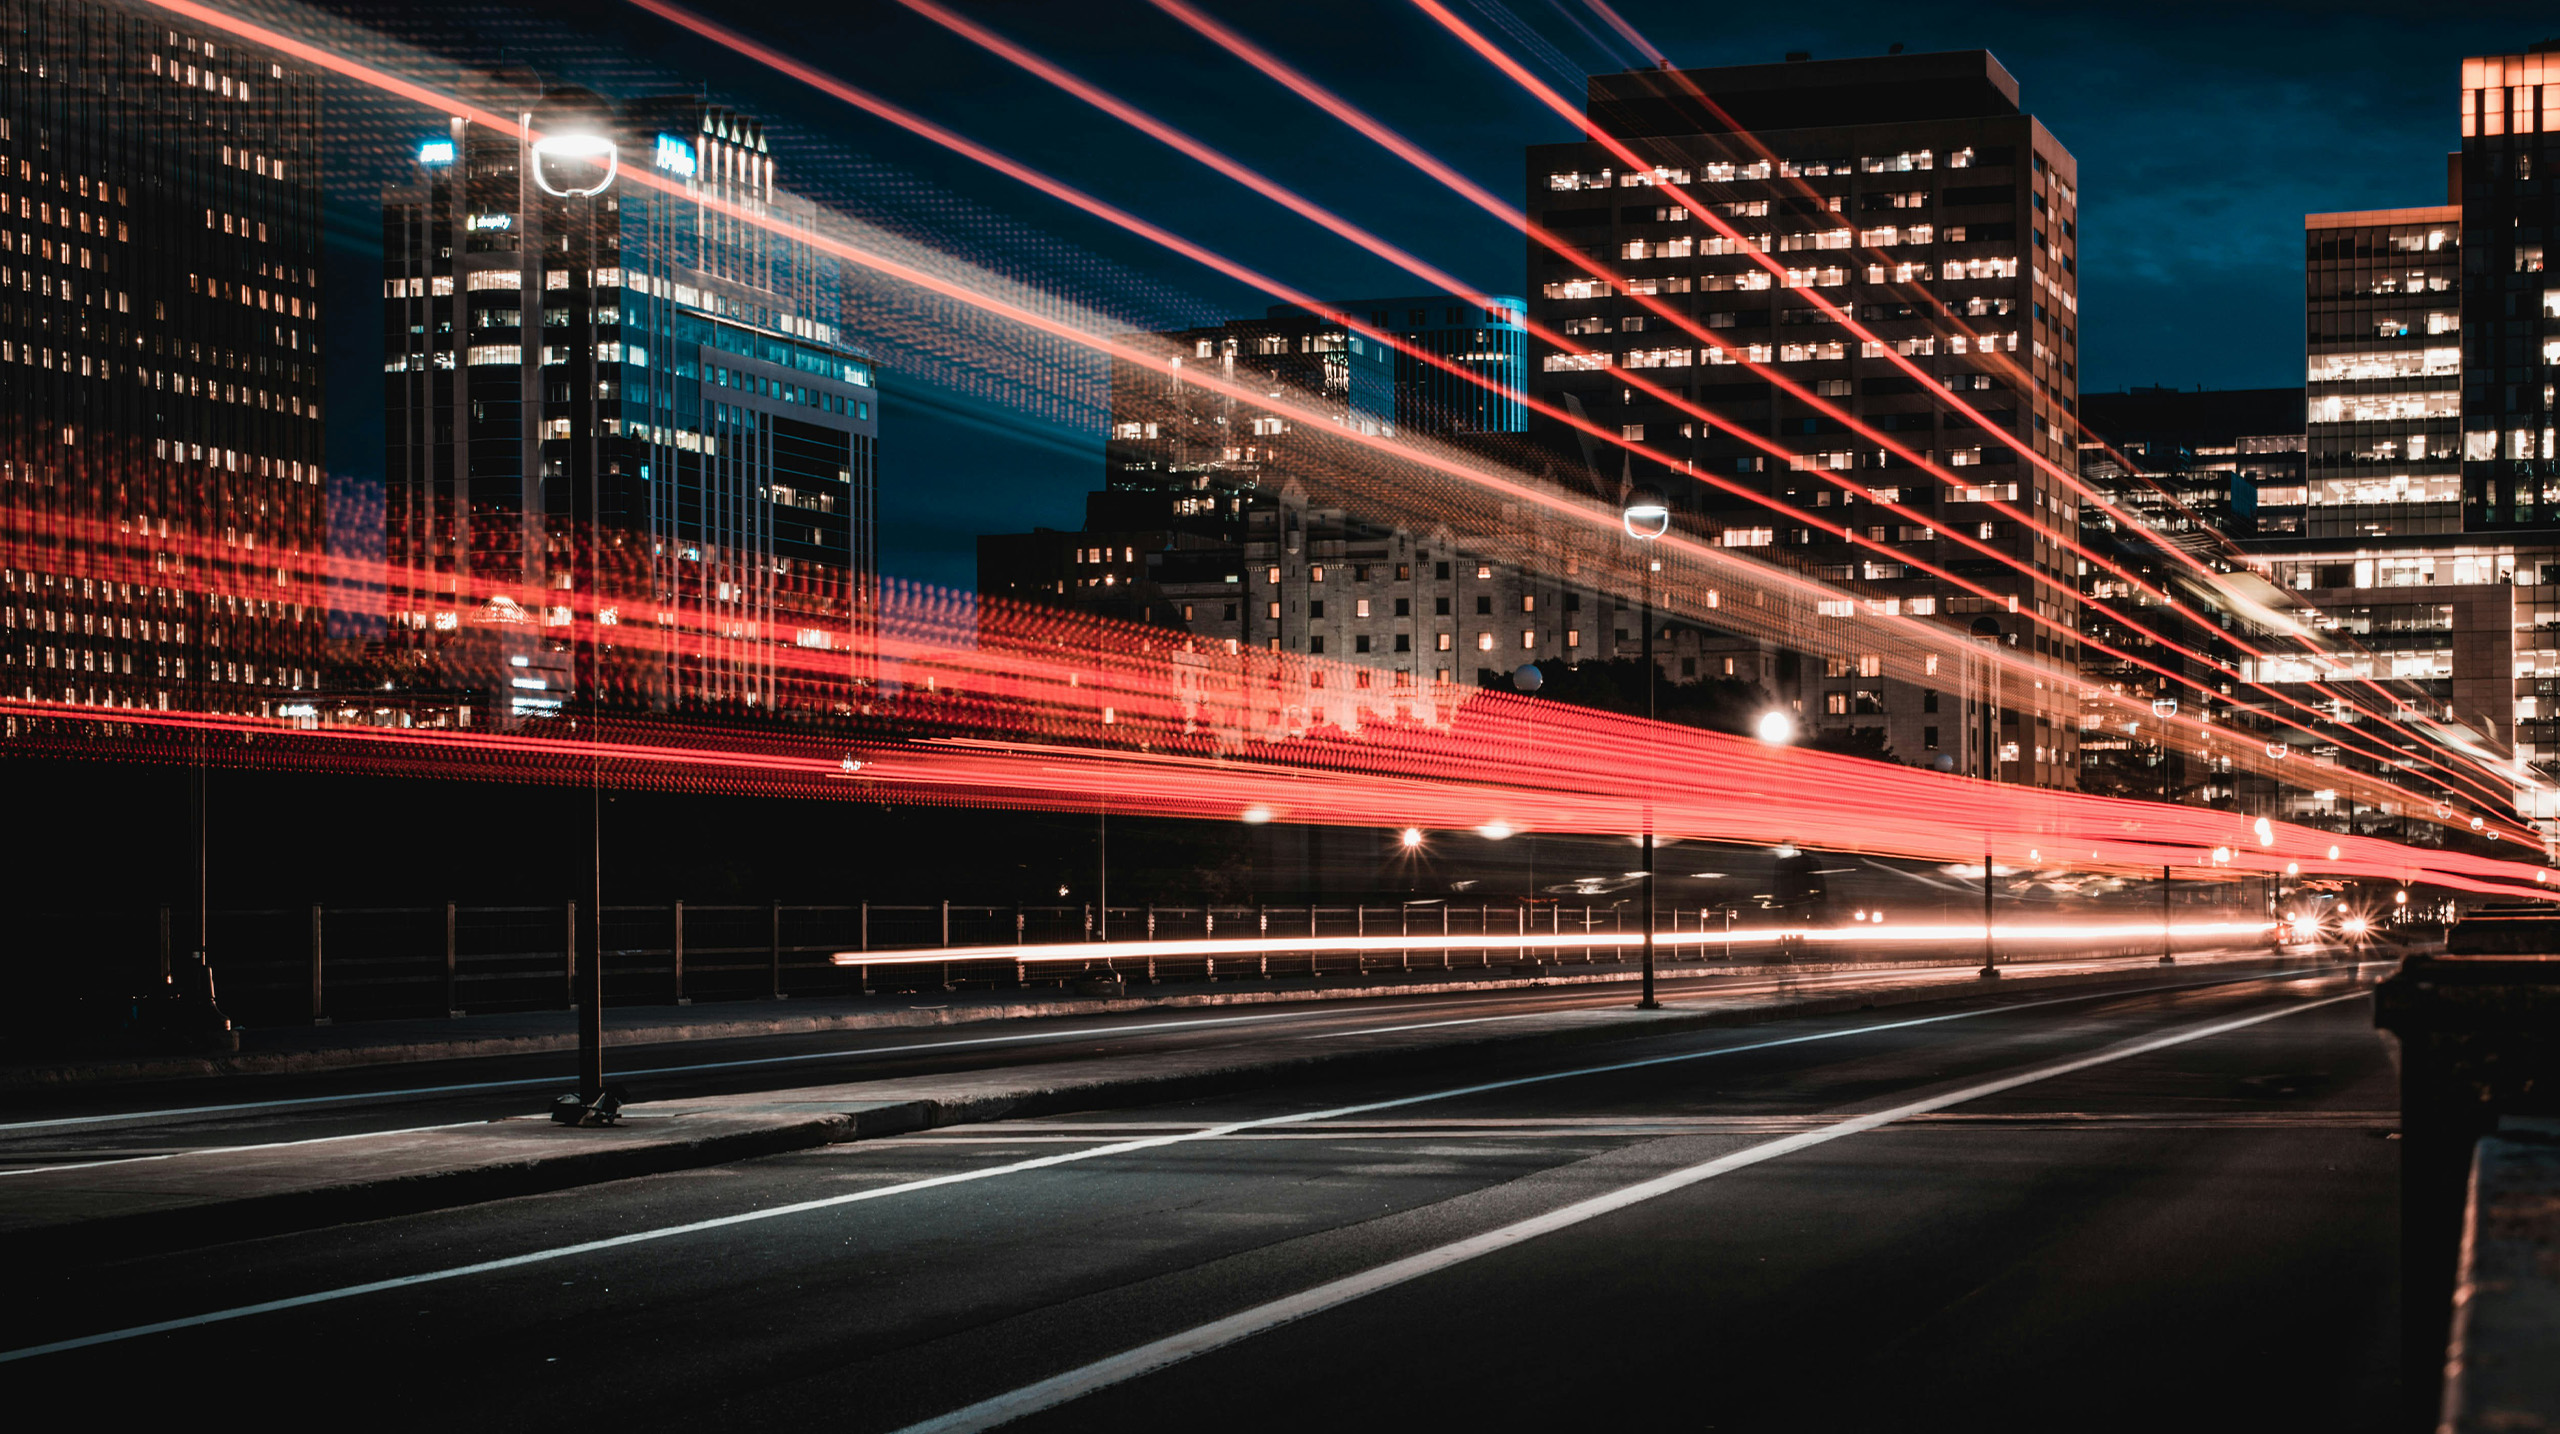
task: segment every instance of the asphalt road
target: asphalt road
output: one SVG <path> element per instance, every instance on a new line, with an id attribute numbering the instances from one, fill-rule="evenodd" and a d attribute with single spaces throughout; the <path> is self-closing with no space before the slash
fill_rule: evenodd
<path id="1" fill-rule="evenodd" d="M 1644 1421 L 1707 1429 L 2381 1428 L 2396 1394 L 2394 1089 L 2362 983 L 2333 969 L 2246 983 L 2115 993 L 1988 991 L 1965 1001 L 1513 1055 L 1463 1073 L 1312 1083 L 1145 1110 L 975 1126 L 22 1279 L 0 1312 L 0 1380 L 25 1403 L 124 1419 L 220 1416 L 413 1427 L 898 1429 L 977 1406 L 1037 1428 L 1622 1427 Z"/>
<path id="2" fill-rule="evenodd" d="M 608 1047 L 608 1076 L 637 1100 L 678 1099 L 824 1084 L 1288 1039 L 1326 1040 L 1362 1031 L 1442 1023 L 1489 1023 L 1561 1010 L 1624 1005 L 1634 987 L 1620 983 L 1242 1006 L 1177 1008 L 1117 1014 Z M 8 1171 L 293 1141 L 330 1140 L 536 1112 L 552 1094 L 575 1087 L 574 1054 L 555 1052 L 401 1064 L 330 1072 L 21 1088 L 0 1093 L 0 1201 Z M 1663 988 L 1670 1005 L 1773 993 L 1892 989 L 1931 983 L 1962 987 L 1974 969 L 1969 960 L 1938 968 L 1669 978 Z M 2035 962 L 2034 970 L 2119 970 L 2135 981 L 2208 979 L 2133 959 Z"/>

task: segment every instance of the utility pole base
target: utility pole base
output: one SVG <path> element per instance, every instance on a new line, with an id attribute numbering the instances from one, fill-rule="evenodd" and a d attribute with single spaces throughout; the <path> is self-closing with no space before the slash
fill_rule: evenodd
<path id="1" fill-rule="evenodd" d="M 1661 1003 L 1657 1000 L 1646 999 L 1636 1003 L 1635 1008 L 1642 1010 L 1656 1010 L 1661 1009 Z"/>
<path id="2" fill-rule="evenodd" d="M 2157 964 L 2164 965 L 2172 965 L 2176 964 L 2176 959 L 2174 955 L 2170 954 L 2163 954 L 2158 959 Z"/>
<path id="3" fill-rule="evenodd" d="M 1993 966 L 1987 965 L 1978 972 L 1979 979 L 1999 979 L 2002 974 L 2000 970 Z"/>
<path id="4" fill-rule="evenodd" d="M 565 1093 L 554 1098 L 549 1114 L 556 1123 L 578 1127 L 612 1126 L 619 1124 L 619 1113 L 624 1103 L 624 1095 L 619 1087 L 609 1086 L 591 1102 L 574 1093 Z"/>

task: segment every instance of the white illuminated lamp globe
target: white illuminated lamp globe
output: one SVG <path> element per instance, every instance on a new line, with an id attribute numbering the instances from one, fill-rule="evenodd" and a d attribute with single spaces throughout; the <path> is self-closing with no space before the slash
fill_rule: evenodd
<path id="1" fill-rule="evenodd" d="M 530 148 L 532 177 L 543 192 L 557 198 L 586 198 L 599 195 L 612 185 L 618 172 L 618 147 L 608 133 L 612 108 L 600 95 L 573 88 L 549 92 L 539 110 L 524 117 Z"/>
<path id="2" fill-rule="evenodd" d="M 1403 847 L 1408 850 L 1416 849 L 1423 844 L 1423 834 L 1419 828 L 1407 827 L 1401 834 L 1400 840 Z"/>
<path id="3" fill-rule="evenodd" d="M 1273 820 L 1273 812 L 1266 806 L 1256 805 L 1248 807 L 1241 812 L 1240 818 L 1244 823 L 1254 825 L 1267 824 Z"/>
<path id="4" fill-rule="evenodd" d="M 2254 833 L 2262 846 L 2273 846 L 2275 839 L 2275 834 L 2270 820 L 2261 816 L 2253 822 Z"/>
<path id="5" fill-rule="evenodd" d="M 1622 523 L 1629 536 L 1643 542 L 1661 538 L 1668 530 L 1671 520 L 1671 511 L 1666 498 L 1659 490 L 1647 486 L 1636 489 L 1622 509 Z"/>
<path id="6" fill-rule="evenodd" d="M 1756 735 L 1762 742 L 1772 745 L 1785 745 L 1791 741 L 1795 733 L 1795 723 L 1784 711 L 1772 710 L 1763 713 L 1756 723 Z"/>

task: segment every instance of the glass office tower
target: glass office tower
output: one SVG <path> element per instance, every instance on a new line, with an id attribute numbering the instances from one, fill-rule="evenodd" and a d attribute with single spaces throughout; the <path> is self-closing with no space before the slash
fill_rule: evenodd
<path id="1" fill-rule="evenodd" d="M 571 483 L 582 456 L 598 487 L 600 622 L 611 625 L 600 678 L 606 703 L 652 710 L 827 712 L 855 702 L 875 615 L 877 385 L 871 361 L 842 331 L 839 269 L 814 238 L 815 208 L 777 187 L 774 160 L 755 120 L 694 99 L 622 105 L 615 126 L 623 178 L 595 201 L 555 198 L 534 181 L 527 124 L 501 130 L 457 121 L 420 142 L 417 179 L 386 198 L 387 551 L 392 637 L 416 680 L 512 722 L 553 714 L 572 693 L 570 605 L 557 595 L 572 582 L 584 522 Z M 573 391 L 570 300 L 583 296 L 595 314 L 596 389 Z M 572 204 L 597 206 L 592 242 Z M 586 456 L 570 451 L 580 432 L 595 445 Z"/>

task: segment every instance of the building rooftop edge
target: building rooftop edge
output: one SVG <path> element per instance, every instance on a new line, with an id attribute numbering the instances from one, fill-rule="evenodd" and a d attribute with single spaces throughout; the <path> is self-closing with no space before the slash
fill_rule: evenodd
<path id="1" fill-rule="evenodd" d="M 2459 222 L 2463 212 L 2459 205 L 2436 205 L 2405 208 L 2311 214 L 2305 215 L 2305 229 L 2347 228 L 2402 223 Z"/>

